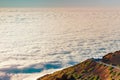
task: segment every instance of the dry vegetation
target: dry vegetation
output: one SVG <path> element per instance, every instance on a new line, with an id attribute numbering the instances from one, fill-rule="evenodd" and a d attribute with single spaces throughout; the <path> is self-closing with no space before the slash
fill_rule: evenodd
<path id="1" fill-rule="evenodd" d="M 114 53 L 110 53 L 104 56 L 102 60 L 98 61 L 97 61 L 94 59 L 89 59 L 81 63 L 71 67 L 64 69 L 60 71 L 54 72 L 56 73 L 46 75 L 38 79 L 39 80 L 120 80 L 120 68 L 117 66 L 113 66 L 115 65 L 120 65 L 119 64 L 119 61 L 116 60 L 120 59 L 120 51 L 118 51 Z M 113 65 L 112 64 L 113 64 L 115 64 Z"/>

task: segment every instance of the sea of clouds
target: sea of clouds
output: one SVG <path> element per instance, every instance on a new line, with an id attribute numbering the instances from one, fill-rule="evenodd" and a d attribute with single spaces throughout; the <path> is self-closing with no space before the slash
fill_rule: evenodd
<path id="1" fill-rule="evenodd" d="M 117 50 L 120 50 L 120 10 L 104 9 L 58 9 L 60 8 L 52 9 L 29 9 L 1 8 L 0 11 L 0 80 L 34 80 L 39 77 L 45 74 L 47 74 L 66 67 L 71 66 L 89 58 L 100 58 L 109 52 L 113 52 Z"/>

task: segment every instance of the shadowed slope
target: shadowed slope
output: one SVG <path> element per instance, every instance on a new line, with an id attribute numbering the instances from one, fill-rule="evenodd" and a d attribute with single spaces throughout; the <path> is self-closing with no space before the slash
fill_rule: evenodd
<path id="1" fill-rule="evenodd" d="M 110 53 L 104 56 L 102 60 L 104 63 L 111 64 L 116 66 L 120 66 L 120 51 L 117 51 L 113 53 Z"/>

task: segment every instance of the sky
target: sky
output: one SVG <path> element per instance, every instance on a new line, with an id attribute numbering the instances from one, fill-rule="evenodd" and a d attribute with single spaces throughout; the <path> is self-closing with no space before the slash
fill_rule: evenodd
<path id="1" fill-rule="evenodd" d="M 84 7 L 82 6 L 87 7 L 98 7 L 96 6 L 100 7 L 98 6 L 103 7 L 119 7 L 120 3 L 120 0 L 0 0 L 0 7 L 82 7 L 80 6 Z"/>

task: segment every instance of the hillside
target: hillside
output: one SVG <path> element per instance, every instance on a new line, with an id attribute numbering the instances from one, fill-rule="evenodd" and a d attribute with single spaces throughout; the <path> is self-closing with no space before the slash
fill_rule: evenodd
<path id="1" fill-rule="evenodd" d="M 104 63 L 111 64 L 117 66 L 119 66 L 120 64 L 120 51 L 117 51 L 113 53 L 110 53 L 104 56 L 102 60 Z"/>
<path id="2" fill-rule="evenodd" d="M 120 51 L 117 51 L 113 53 L 109 53 L 106 55 L 101 59 L 89 59 L 85 61 L 83 61 L 83 62 L 71 67 L 64 69 L 60 71 L 55 72 L 52 74 L 48 74 L 36 80 L 120 80 L 120 66 L 119 68 L 120 62 L 119 63 L 120 59 Z"/>

